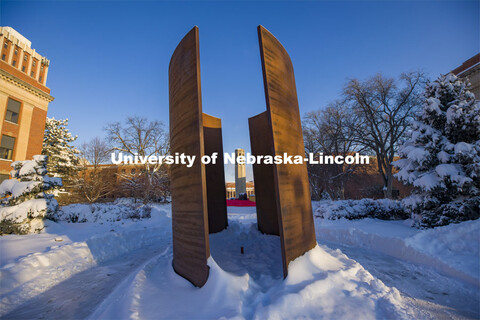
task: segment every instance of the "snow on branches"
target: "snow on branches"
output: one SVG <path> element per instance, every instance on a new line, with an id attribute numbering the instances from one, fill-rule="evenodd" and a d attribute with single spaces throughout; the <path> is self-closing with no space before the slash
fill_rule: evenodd
<path id="1" fill-rule="evenodd" d="M 74 176 L 81 168 L 80 163 L 79 152 L 71 143 L 75 141 L 77 137 L 72 135 L 67 128 L 68 123 L 68 119 L 60 120 L 47 117 L 43 142 L 43 147 L 42 154 L 47 155 L 48 157 L 47 169 L 50 174 L 56 177 L 68 178 Z"/>
<path id="2" fill-rule="evenodd" d="M 405 183 L 413 185 L 416 189 L 410 199 L 405 201 L 419 227 L 433 227 L 480 217 L 480 108 L 473 94 L 467 90 L 468 83 L 452 74 L 440 76 L 437 80 L 427 85 L 423 107 L 421 111 L 413 125 L 410 137 L 398 151 L 402 159 L 393 163 L 400 170 L 395 176 Z"/>
<path id="3" fill-rule="evenodd" d="M 0 184 L 0 234 L 5 234 L 14 233 L 23 234 L 31 232 L 40 232 L 43 228 L 43 218 L 48 215 L 55 213 L 58 208 L 58 203 L 53 197 L 53 192 L 63 185 L 60 178 L 54 178 L 46 176 L 47 170 L 47 156 L 41 155 L 35 155 L 32 160 L 16 161 L 11 164 L 13 170 L 9 173 L 13 179 L 5 180 Z"/>

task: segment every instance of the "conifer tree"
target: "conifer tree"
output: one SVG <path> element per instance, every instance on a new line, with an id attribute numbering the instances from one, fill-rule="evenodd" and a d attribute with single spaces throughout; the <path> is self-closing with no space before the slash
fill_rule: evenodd
<path id="1" fill-rule="evenodd" d="M 426 86 L 424 106 L 413 125 L 410 137 L 398 151 L 402 159 L 393 163 L 400 170 L 395 176 L 400 180 L 416 187 L 411 197 L 405 200 L 407 207 L 411 212 L 416 225 L 420 227 L 434 227 L 467 220 L 480 218 L 480 108 L 473 94 L 467 89 L 468 83 L 452 74 L 441 76 L 436 80 Z"/>
<path id="2" fill-rule="evenodd" d="M 14 233 L 21 234 L 43 230 L 43 219 L 55 213 L 58 208 L 58 203 L 54 198 L 54 194 L 57 189 L 62 186 L 62 178 L 46 177 L 47 169 L 47 157 L 43 155 L 35 155 L 32 160 L 16 161 L 11 164 L 13 170 L 9 173 L 13 179 L 4 180 L 0 185 L 0 234 Z"/>
<path id="3" fill-rule="evenodd" d="M 79 152 L 71 143 L 75 141 L 77 137 L 72 135 L 67 128 L 68 123 L 68 119 L 60 120 L 53 118 L 47 118 L 45 129 L 42 154 L 47 155 L 48 157 L 47 170 L 49 174 L 55 177 L 61 177 L 68 181 L 72 177 L 81 169 L 80 163 Z"/>

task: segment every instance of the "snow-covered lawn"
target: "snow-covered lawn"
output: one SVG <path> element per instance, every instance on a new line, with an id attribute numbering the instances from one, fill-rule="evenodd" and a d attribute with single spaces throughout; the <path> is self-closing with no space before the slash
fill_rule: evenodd
<path id="1" fill-rule="evenodd" d="M 0 238 L 0 316 L 7 318 L 28 318 L 155 319 L 236 318 L 240 319 L 351 318 L 369 319 L 374 318 L 480 318 L 479 301 L 480 280 L 479 253 L 480 220 L 423 231 L 410 228 L 407 221 L 386 221 L 367 219 L 353 221 L 316 219 L 318 246 L 290 264 L 288 277 L 283 281 L 279 237 L 264 235 L 256 230 L 255 207 L 229 207 L 229 229 L 210 236 L 210 277 L 206 285 L 198 290 L 172 270 L 171 211 L 170 205 L 153 205 L 150 219 L 113 221 L 111 213 L 103 220 L 96 215 L 96 223 L 48 222 L 44 233 L 21 236 L 4 236 Z M 63 208 L 68 212 L 78 208 Z"/>
<path id="2" fill-rule="evenodd" d="M 412 220 L 396 221 L 386 221 L 374 219 L 350 220 L 343 219 L 334 221 L 330 220 L 316 219 L 316 230 L 317 240 L 321 243 L 325 241 L 363 248 L 387 254 L 406 261 L 424 265 L 431 267 L 442 273 L 458 278 L 475 285 L 479 285 L 480 277 L 480 256 L 479 252 L 480 242 L 480 220 L 469 221 L 433 229 L 419 230 L 411 227 Z"/>

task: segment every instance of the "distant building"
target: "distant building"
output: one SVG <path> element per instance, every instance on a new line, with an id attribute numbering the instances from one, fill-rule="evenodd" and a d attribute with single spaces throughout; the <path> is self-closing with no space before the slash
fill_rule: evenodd
<path id="1" fill-rule="evenodd" d="M 371 198 L 378 199 L 384 197 L 383 190 L 383 179 L 379 173 L 378 164 L 376 157 L 371 157 L 369 165 L 359 165 L 356 171 L 352 174 L 350 176 L 345 183 L 344 195 L 345 199 L 354 199 Z M 413 187 L 408 185 L 406 185 L 394 177 L 392 184 L 392 197 L 396 199 L 406 197 L 411 194 Z M 393 172 L 394 174 L 399 171 L 394 167 Z M 401 159 L 395 156 L 394 161 Z"/>
<path id="2" fill-rule="evenodd" d="M 0 56 L 0 128 L 1 134 L 0 143 L 0 181 L 9 178 L 11 161 L 31 159 L 33 155 L 41 154 L 44 131 L 48 107 L 49 103 L 54 99 L 50 94 L 50 90 L 46 85 L 49 65 L 50 61 L 31 48 L 31 42 L 11 27 L 0 27 L 0 43 L 1 47 Z"/>
<path id="3" fill-rule="evenodd" d="M 127 182 L 140 177 L 144 174 L 146 169 L 143 164 L 100 164 L 96 166 L 92 165 L 86 165 L 86 170 L 78 172 L 78 177 L 86 179 L 92 178 L 95 169 L 102 181 L 107 183 L 113 192 L 104 198 L 132 197 L 135 192 L 140 193 L 142 192 L 141 186 L 135 186 L 139 189 L 134 190 L 128 187 L 128 183 Z M 168 183 L 160 185 L 156 185 L 157 188 L 163 189 L 158 192 L 168 193 Z"/>
<path id="4" fill-rule="evenodd" d="M 462 65 L 458 67 L 451 71 L 452 73 L 461 78 L 467 78 L 470 83 L 470 90 L 475 96 L 477 101 L 480 101 L 480 52 L 474 56 L 462 63 Z"/>
<path id="5" fill-rule="evenodd" d="M 236 162 L 235 165 L 235 193 L 236 193 L 235 197 L 238 198 L 240 194 L 242 194 L 246 193 L 246 167 L 245 163 L 241 164 L 240 164 Z M 245 156 L 245 151 L 242 149 L 236 149 L 235 152 L 235 159 L 239 156 Z"/>
<path id="6" fill-rule="evenodd" d="M 234 198 L 236 198 L 236 186 L 234 182 L 226 182 L 225 187 L 226 185 L 226 189 L 227 199 Z M 253 181 L 250 181 L 246 182 L 246 191 L 243 193 L 246 193 L 249 198 L 250 198 L 255 195 L 254 183 Z"/>

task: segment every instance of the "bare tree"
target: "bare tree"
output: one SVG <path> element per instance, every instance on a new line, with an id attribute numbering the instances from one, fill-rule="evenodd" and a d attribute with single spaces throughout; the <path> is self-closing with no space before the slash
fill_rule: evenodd
<path id="1" fill-rule="evenodd" d="M 94 137 L 91 141 L 81 144 L 80 150 L 82 157 L 91 165 L 96 168 L 101 164 L 105 163 L 109 160 L 110 154 L 110 149 L 106 141 L 98 137 Z"/>
<path id="2" fill-rule="evenodd" d="M 358 152 L 362 151 L 363 147 L 354 141 L 354 137 L 353 124 L 355 121 L 354 115 L 350 113 L 344 101 L 335 101 L 325 109 L 307 113 L 304 117 L 302 124 L 304 135 L 306 152 L 311 153 L 322 153 L 325 155 L 340 155 L 344 157 L 354 152 Z M 312 189 L 312 195 L 314 199 L 319 199 L 325 190 L 334 198 L 344 199 L 345 182 L 355 171 L 357 167 L 351 164 L 334 164 L 329 166 L 313 165 L 308 165 L 309 178 Z"/>
<path id="3" fill-rule="evenodd" d="M 150 121 L 146 118 L 135 116 L 128 117 L 124 123 L 117 122 L 108 124 L 105 128 L 107 134 L 107 138 L 112 147 L 112 150 L 116 152 L 134 156 L 138 155 L 143 157 L 167 155 L 169 151 L 169 141 L 167 132 L 164 129 L 164 125 L 158 121 Z M 169 192 L 164 190 L 166 185 L 168 190 L 168 169 L 165 165 L 157 163 L 152 165 L 147 160 L 139 174 L 121 174 L 121 176 L 131 190 L 132 186 L 136 190 L 135 194 L 141 193 L 143 201 L 146 202 L 159 196 L 159 192 L 165 197 Z M 162 189 L 158 186 L 162 184 Z"/>
<path id="4" fill-rule="evenodd" d="M 393 167 L 392 163 L 397 152 L 399 144 L 403 141 L 405 135 L 421 102 L 422 94 L 425 83 L 425 76 L 419 72 L 403 73 L 398 81 L 392 78 L 385 77 L 379 74 L 364 81 L 353 79 L 346 84 L 344 91 L 346 101 L 350 102 L 351 111 L 356 117 L 356 122 L 351 124 L 355 134 L 354 141 L 366 147 L 376 155 L 379 174 L 383 177 L 384 187 L 384 197 L 392 198 Z M 401 83 L 405 84 L 401 87 L 397 86 Z"/>
<path id="5" fill-rule="evenodd" d="M 109 153 L 110 149 L 105 141 L 101 138 L 95 137 L 91 141 L 81 144 L 80 151 L 82 158 L 82 169 L 78 177 L 75 182 L 75 188 L 78 189 L 88 202 L 92 203 L 103 197 L 105 197 L 113 193 L 115 190 L 116 181 L 115 176 L 111 171 L 116 169 L 110 168 L 100 168 L 100 164 L 105 163 L 109 158 Z"/>

